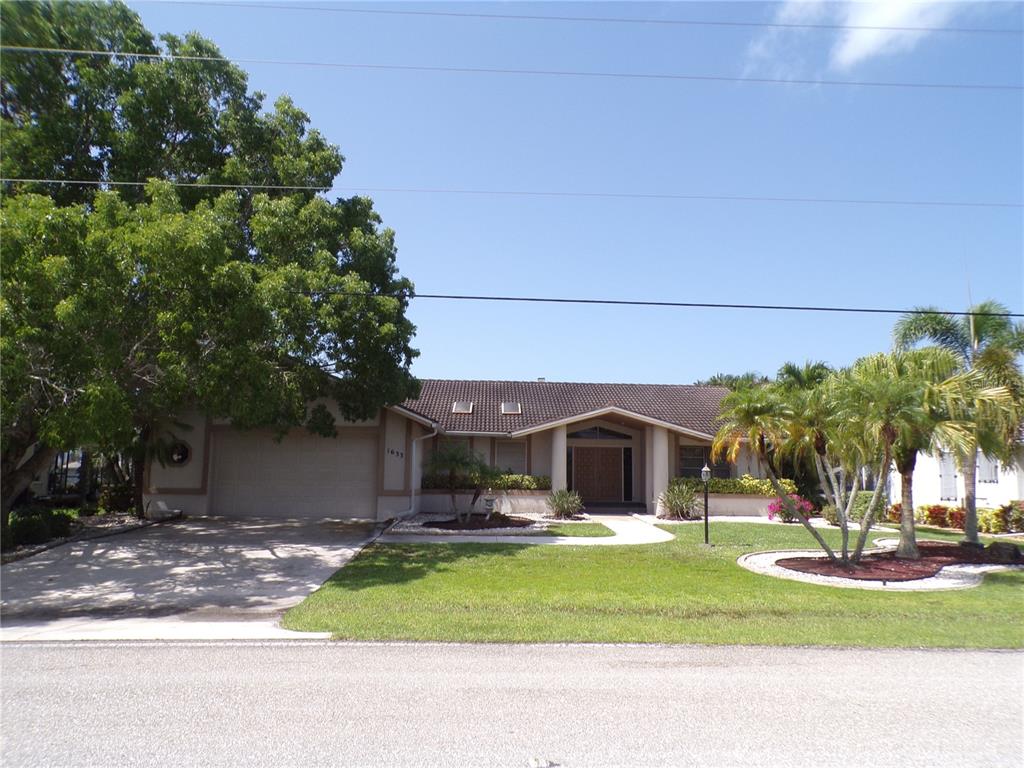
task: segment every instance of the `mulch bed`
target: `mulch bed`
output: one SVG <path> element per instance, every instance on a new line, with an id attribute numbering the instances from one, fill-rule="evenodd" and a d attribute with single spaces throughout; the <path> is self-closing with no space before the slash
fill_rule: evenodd
<path id="1" fill-rule="evenodd" d="M 424 522 L 422 527 L 450 530 L 464 530 L 468 531 L 507 528 L 531 527 L 536 521 L 527 518 L 494 514 L 489 520 L 481 515 L 472 515 L 468 522 L 461 522 L 456 519 L 437 521 Z"/>
<path id="2" fill-rule="evenodd" d="M 894 552 L 875 553 L 864 555 L 858 565 L 846 567 L 837 563 L 832 563 L 823 557 L 802 557 L 777 560 L 776 565 L 795 571 L 819 575 L 852 579 L 882 581 L 910 581 L 934 576 L 942 567 L 957 564 L 986 564 L 994 562 L 985 551 L 948 543 L 928 542 L 918 542 L 918 548 L 921 556 L 920 560 L 905 560 L 896 558 Z"/>

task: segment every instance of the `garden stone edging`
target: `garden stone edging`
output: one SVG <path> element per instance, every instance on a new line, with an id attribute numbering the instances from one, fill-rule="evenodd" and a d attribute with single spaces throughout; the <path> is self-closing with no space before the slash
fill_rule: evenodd
<path id="1" fill-rule="evenodd" d="M 820 550 L 775 550 L 744 554 L 737 559 L 737 564 L 749 571 L 762 575 L 832 587 L 898 592 L 951 590 L 973 588 L 982 583 L 984 574 L 1001 571 L 1024 571 L 1024 565 L 963 564 L 946 566 L 933 576 L 925 578 L 899 582 L 871 581 L 825 576 L 795 571 L 776 565 L 777 560 L 794 557 L 820 557 L 824 553 Z M 885 551 L 898 544 L 898 539 L 881 538 L 874 540 L 878 547 L 865 550 L 865 553 Z"/>

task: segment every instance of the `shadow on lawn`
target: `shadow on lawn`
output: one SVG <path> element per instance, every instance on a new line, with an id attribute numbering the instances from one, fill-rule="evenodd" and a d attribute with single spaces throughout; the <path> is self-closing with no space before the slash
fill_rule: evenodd
<path id="1" fill-rule="evenodd" d="M 434 573 L 447 571 L 456 563 L 481 557 L 508 556 L 521 553 L 526 545 L 514 544 L 432 544 L 378 544 L 365 549 L 359 556 L 332 576 L 325 584 L 352 591 L 381 586 L 398 585 L 418 580 Z"/>

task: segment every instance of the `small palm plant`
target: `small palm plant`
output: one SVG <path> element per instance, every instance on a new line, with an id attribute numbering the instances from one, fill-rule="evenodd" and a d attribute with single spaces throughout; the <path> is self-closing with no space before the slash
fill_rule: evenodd
<path id="1" fill-rule="evenodd" d="M 681 482 L 672 482 L 666 490 L 658 497 L 658 516 L 663 518 L 680 520 L 693 519 L 697 516 L 698 505 L 696 492 L 692 486 Z"/>
<path id="2" fill-rule="evenodd" d="M 584 507 L 583 501 L 579 493 L 573 490 L 561 489 L 552 492 L 546 501 L 554 517 L 558 519 L 571 519 L 577 515 Z"/>

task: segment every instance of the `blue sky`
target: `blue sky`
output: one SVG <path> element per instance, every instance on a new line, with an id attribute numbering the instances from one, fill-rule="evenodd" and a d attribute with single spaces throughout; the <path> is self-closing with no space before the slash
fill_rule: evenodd
<path id="1" fill-rule="evenodd" d="M 348 159 L 336 189 L 348 186 L 989 201 L 1019 203 L 1024 199 L 1024 108 L 1021 91 L 971 91 L 322 69 L 247 63 L 251 89 L 289 94 Z M 400 269 L 423 292 L 895 307 L 931 304 L 955 310 L 987 297 L 1024 312 L 1024 211 L 1016 209 L 375 193 L 375 205 L 397 236 Z M 130 2 L 153 32 L 200 31 L 230 57 L 383 64 L 694 74 L 796 79 L 1021 84 L 1024 79 L 1024 37 L 940 32 L 926 34 L 478 19 Z M 415 300 L 410 314 L 417 327 L 415 373 L 421 377 L 492 378 L 689 383 L 719 371 L 774 371 L 786 360 L 821 359 L 838 366 L 889 346 L 893 317 L 714 310 L 482 304 Z M 301 6 L 664 19 L 770 21 L 878 26 L 1022 28 L 1022 4 L 566 3 L 355 4 L 304 0 Z"/>

